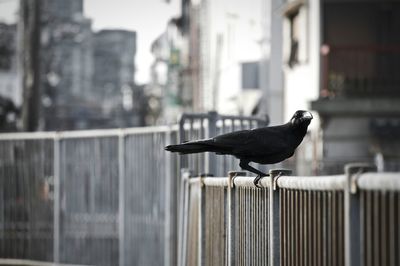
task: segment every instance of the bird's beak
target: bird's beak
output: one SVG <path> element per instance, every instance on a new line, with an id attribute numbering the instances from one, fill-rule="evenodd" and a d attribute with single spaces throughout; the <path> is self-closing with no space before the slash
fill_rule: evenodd
<path id="1" fill-rule="evenodd" d="M 308 112 L 304 112 L 302 117 L 303 119 L 307 119 L 312 120 L 313 118 L 312 114 L 311 113 L 307 111 Z"/>

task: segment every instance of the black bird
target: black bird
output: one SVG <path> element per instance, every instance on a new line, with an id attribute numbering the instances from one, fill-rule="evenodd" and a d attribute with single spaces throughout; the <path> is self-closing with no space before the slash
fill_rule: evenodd
<path id="1" fill-rule="evenodd" d="M 260 178 L 269 175 L 260 171 L 249 165 L 250 162 L 265 164 L 272 164 L 280 162 L 292 156 L 295 150 L 302 141 L 307 131 L 308 126 L 313 117 L 309 111 L 297 110 L 289 122 L 285 124 L 277 126 L 265 127 L 255 129 L 238 131 L 221 135 L 208 139 L 192 141 L 176 145 L 169 145 L 165 147 L 165 150 L 182 154 L 188 154 L 206 152 L 214 152 L 221 155 L 229 154 L 234 156 L 240 160 L 239 166 L 243 169 L 258 174 L 253 183 L 257 186 Z"/>

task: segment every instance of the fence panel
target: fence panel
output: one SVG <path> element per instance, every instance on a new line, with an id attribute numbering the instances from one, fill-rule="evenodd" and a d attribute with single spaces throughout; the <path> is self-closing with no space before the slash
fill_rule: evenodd
<path id="1" fill-rule="evenodd" d="M 186 197 L 192 202 L 187 205 L 188 220 L 186 226 L 190 232 L 190 242 L 185 242 L 192 252 L 191 259 L 178 265 L 220 265 L 345 265 L 349 266 L 368 265 L 400 265 L 400 230 L 398 226 L 400 219 L 400 173 L 362 173 L 366 171 L 374 171 L 375 167 L 367 164 L 352 164 L 346 167 L 346 175 L 324 176 L 284 176 L 286 170 L 270 170 L 271 176 L 260 179 L 261 188 L 255 188 L 251 177 L 218 178 L 214 177 L 188 179 L 192 185 L 196 184 L 196 191 L 186 190 Z"/>
<path id="2" fill-rule="evenodd" d="M 52 134 L 43 134 L 41 137 L 36 134 L 28 138 L 0 139 L 0 236 L 0 251 L 1 257 L 40 260 L 53 260 L 53 192 L 54 170 L 53 166 L 54 148 Z"/>
<path id="3" fill-rule="evenodd" d="M 0 135 L 0 224 L 0 257 L 92 265 L 176 265 L 176 251 L 177 175 L 178 164 L 177 156 L 164 152 L 163 147 L 170 143 L 177 141 L 177 130 L 169 127 L 154 127 L 117 130 L 76 131 L 72 132 L 7 134 Z"/>
<path id="4" fill-rule="evenodd" d="M 215 178 L 206 178 L 203 182 L 202 192 L 201 215 L 204 215 L 201 220 L 203 224 L 200 230 L 201 230 L 200 237 L 204 237 L 204 243 L 202 240 L 201 255 L 202 262 L 206 265 L 227 265 L 228 259 L 228 237 L 227 239 L 228 231 L 228 212 L 227 208 L 228 186 L 226 179 L 222 180 L 222 185 L 218 182 L 219 180 Z"/>
<path id="5" fill-rule="evenodd" d="M 360 265 L 400 265 L 400 230 L 399 226 L 400 218 L 400 173 L 383 173 L 375 174 L 369 173 L 361 175 L 357 179 L 358 192 L 360 199 L 360 240 L 361 244 L 360 251 Z"/>
<path id="6" fill-rule="evenodd" d="M 125 140 L 125 182 L 124 186 L 125 202 L 124 234 L 125 238 L 124 246 L 125 248 L 125 265 L 174 265 L 172 256 L 174 241 L 172 238 L 174 229 L 174 219 L 176 212 L 176 200 L 177 183 L 176 174 L 172 175 L 170 166 L 171 162 L 170 154 L 164 152 L 163 148 L 171 142 L 170 137 L 175 137 L 165 132 L 149 132 L 147 133 L 127 134 Z"/>
<path id="7" fill-rule="evenodd" d="M 245 178 L 237 177 L 234 181 L 235 186 L 233 194 L 234 194 L 234 213 L 233 217 L 234 231 L 233 235 L 234 243 L 234 259 L 233 261 L 234 265 L 269 265 L 269 192 L 268 188 L 257 189 L 252 182 L 252 178 Z"/>
<path id="8" fill-rule="evenodd" d="M 68 137 L 60 139 L 60 220 L 60 261 L 73 264 L 118 265 L 118 194 L 119 190 L 118 147 L 118 136 L 97 137 Z"/>

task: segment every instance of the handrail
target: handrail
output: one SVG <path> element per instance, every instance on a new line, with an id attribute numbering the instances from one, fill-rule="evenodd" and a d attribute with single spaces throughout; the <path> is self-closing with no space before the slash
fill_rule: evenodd
<path id="1" fill-rule="evenodd" d="M 172 131 L 176 131 L 178 128 L 177 124 L 170 126 L 162 126 L 140 127 L 127 128 L 113 129 L 101 129 L 87 130 L 65 131 L 33 132 L 26 132 L 4 133 L 0 133 L 0 140 L 20 140 L 27 139 L 25 140 L 34 139 L 52 139 L 56 137 L 63 138 L 79 138 L 102 137 L 109 137 L 118 136 L 122 133 L 126 135 L 142 134 L 151 133 L 159 133 Z"/>
<path id="2" fill-rule="evenodd" d="M 277 179 L 277 184 L 279 188 L 293 189 L 308 190 L 345 190 L 347 180 L 345 175 L 333 175 L 331 176 L 283 176 Z"/>
<path id="3" fill-rule="evenodd" d="M 359 189 L 368 190 L 400 190 L 400 173 L 367 173 L 360 175 L 357 180 L 357 185 Z"/>

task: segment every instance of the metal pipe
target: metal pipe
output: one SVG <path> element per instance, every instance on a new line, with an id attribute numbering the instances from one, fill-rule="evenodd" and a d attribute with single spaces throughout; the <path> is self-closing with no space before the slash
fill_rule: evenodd
<path id="1" fill-rule="evenodd" d="M 278 187 L 283 188 L 289 189 L 306 190 L 344 190 L 346 183 L 346 177 L 343 175 L 334 175 L 330 176 L 283 176 L 278 178 L 277 183 Z"/>
<path id="2" fill-rule="evenodd" d="M 118 226 L 119 232 L 119 266 L 125 266 L 125 136 L 123 131 L 120 131 L 118 139 L 118 173 L 119 185 L 118 189 L 119 193 L 118 198 L 118 214 L 119 228 Z"/>
<path id="3" fill-rule="evenodd" d="M 60 152 L 61 154 L 60 145 L 60 139 L 57 133 L 54 137 L 54 167 L 54 177 L 53 175 L 54 181 L 54 219 L 53 224 L 54 222 L 53 232 L 54 236 L 53 242 L 54 262 L 59 263 L 60 261 L 60 206 L 61 202 L 60 193 L 60 157 L 61 159 Z"/>
<path id="4" fill-rule="evenodd" d="M 361 174 L 357 179 L 357 185 L 358 189 L 367 190 L 389 190 L 391 191 L 400 190 L 400 173 L 364 173 L 366 174 Z"/>

